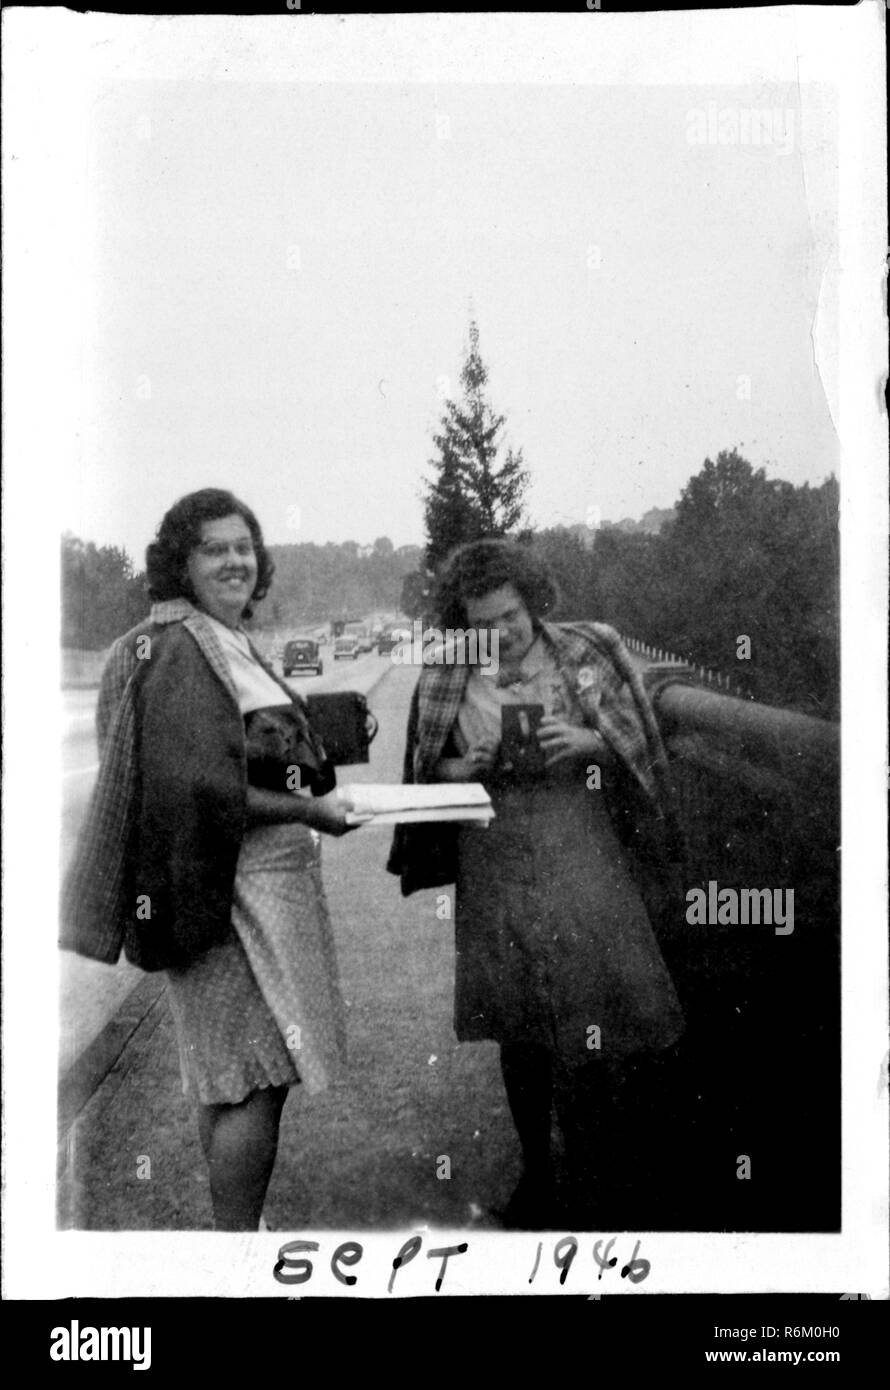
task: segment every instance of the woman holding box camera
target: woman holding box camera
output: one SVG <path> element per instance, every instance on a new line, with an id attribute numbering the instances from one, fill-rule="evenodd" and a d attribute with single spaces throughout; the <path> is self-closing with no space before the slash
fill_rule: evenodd
<path id="1" fill-rule="evenodd" d="M 114 643 L 102 678 L 97 717 L 101 761 L 97 784 L 64 893 L 63 946 L 113 965 L 121 951 L 144 970 L 166 970 L 185 1094 L 197 1105 L 200 1138 L 208 1165 L 215 1226 L 218 1230 L 257 1229 L 276 1154 L 280 1116 L 289 1088 L 301 1081 L 311 1094 L 325 1088 L 345 1054 L 345 1028 L 332 933 L 320 872 L 319 832 L 343 835 L 350 805 L 333 792 L 334 774 L 298 700 L 257 655 L 241 625 L 269 588 L 274 568 L 252 511 L 227 491 L 209 488 L 184 497 L 167 512 L 146 555 L 151 617 Z"/>
<path id="2" fill-rule="evenodd" d="M 489 629 L 499 658 L 489 669 L 455 660 L 422 668 L 410 716 L 404 778 L 417 781 L 483 781 L 491 796 L 496 817 L 489 827 L 400 827 L 388 867 L 401 876 L 403 893 L 456 881 L 456 973 L 455 1024 L 458 1040 L 497 1040 L 504 1083 L 522 1149 L 522 1178 L 503 1215 L 506 1225 L 536 1228 L 613 1216 L 629 1163 L 658 1138 L 639 1122 L 656 1091 L 656 1061 L 681 1037 L 684 1019 L 642 898 L 643 870 L 666 873 L 678 856 L 665 754 L 648 698 L 617 633 L 600 623 L 550 624 L 543 619 L 556 603 L 554 583 L 526 547 L 505 540 L 481 540 L 455 550 L 439 575 L 436 620 L 441 629 Z M 568 1182 L 563 1210 L 557 1209 L 550 1112 L 554 1103 L 564 1142 Z"/>

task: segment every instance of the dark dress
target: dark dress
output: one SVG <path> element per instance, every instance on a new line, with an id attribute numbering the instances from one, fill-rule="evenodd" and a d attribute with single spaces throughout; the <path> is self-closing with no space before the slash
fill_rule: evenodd
<path id="1" fill-rule="evenodd" d="M 544 1045 L 561 1066 L 570 1068 L 601 1058 L 615 1063 L 638 1054 L 662 1051 L 676 1041 L 683 1031 L 683 1015 L 640 894 L 606 808 L 603 791 L 589 788 L 585 766 L 565 761 L 532 782 L 514 784 L 494 772 L 488 783 L 496 817 L 487 829 L 461 826 L 458 841 L 455 1026 L 459 1040 L 493 1039 L 503 1043 L 527 1042 Z M 582 722 L 582 715 L 570 699 L 561 700 L 556 667 L 543 671 L 534 694 L 570 722 Z M 470 678 L 466 700 L 473 701 L 474 681 Z M 556 699 L 547 699 L 548 685 L 555 691 Z M 491 705 L 491 687 L 484 691 Z"/>

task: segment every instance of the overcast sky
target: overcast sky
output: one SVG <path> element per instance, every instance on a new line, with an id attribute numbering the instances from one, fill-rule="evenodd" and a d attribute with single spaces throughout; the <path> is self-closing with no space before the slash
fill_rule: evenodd
<path id="1" fill-rule="evenodd" d="M 705 458 L 734 445 L 773 476 L 816 484 L 837 468 L 836 438 L 811 339 L 822 278 L 834 241 L 834 114 L 822 103 L 803 129 L 796 87 L 365 85 L 155 81 L 104 85 L 93 104 L 83 183 L 88 252 L 81 455 L 66 492 L 65 524 L 83 538 L 124 545 L 139 563 L 162 513 L 182 493 L 208 484 L 230 487 L 255 508 L 269 540 L 422 542 L 421 484 L 443 393 L 456 390 L 472 305 L 494 406 L 506 416 L 506 442 L 522 448 L 532 479 L 527 506 L 536 526 L 639 515 L 652 506 L 668 507 Z M 732 123 L 747 111 L 777 113 L 748 128 Z"/>

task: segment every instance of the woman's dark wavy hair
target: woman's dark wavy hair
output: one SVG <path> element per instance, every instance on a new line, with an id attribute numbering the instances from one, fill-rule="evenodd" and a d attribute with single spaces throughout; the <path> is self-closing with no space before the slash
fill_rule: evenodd
<path id="1" fill-rule="evenodd" d="M 536 627 L 540 618 L 552 611 L 559 599 L 556 585 L 548 570 L 526 545 L 509 540 L 491 538 L 468 543 L 451 552 L 438 575 L 433 600 L 437 624 L 443 628 L 463 628 L 467 626 L 466 600 L 481 597 L 508 584 L 516 588 Z"/>
<path id="2" fill-rule="evenodd" d="M 222 489 L 207 488 L 186 495 L 174 504 L 164 516 L 153 541 L 146 550 L 146 576 L 149 596 L 154 602 L 182 598 L 196 602 L 187 573 L 187 562 L 191 553 L 201 541 L 203 522 L 218 520 L 237 514 L 244 520 L 250 530 L 258 567 L 257 582 L 245 611 L 245 617 L 251 616 L 253 604 L 264 598 L 270 586 L 275 566 L 265 546 L 260 526 L 253 512 L 230 492 Z"/>

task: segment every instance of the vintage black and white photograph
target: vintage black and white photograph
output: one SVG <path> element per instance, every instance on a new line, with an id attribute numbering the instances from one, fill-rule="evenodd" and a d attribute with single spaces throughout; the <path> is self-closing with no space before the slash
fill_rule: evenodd
<path id="1" fill-rule="evenodd" d="M 882 1297 L 876 1223 L 887 1185 L 878 1130 L 886 1107 L 886 961 L 880 704 L 886 531 L 875 386 L 845 383 L 844 343 L 878 352 L 881 251 L 870 317 L 851 325 L 844 277 L 862 189 L 841 158 L 845 56 L 882 23 L 877 5 L 851 12 L 731 11 L 677 15 L 299 16 L 59 16 L 53 46 L 70 34 L 69 98 L 39 130 L 76 156 L 64 174 L 73 198 L 45 229 L 71 273 L 59 349 L 73 371 L 31 424 L 59 439 L 53 463 L 16 451 L 8 531 L 7 613 L 42 565 L 51 607 L 28 639 L 44 648 L 30 696 L 59 711 L 58 740 L 42 753 L 59 810 L 48 830 L 7 803 L 7 865 L 22 855 L 43 911 L 13 916 L 14 930 L 40 939 L 48 1117 L 32 1160 L 52 1177 L 51 1230 L 68 1251 L 101 1234 L 68 1292 L 275 1293 L 364 1294 L 488 1293 L 823 1289 L 853 1277 L 850 1247 L 829 1277 L 830 1250 L 858 1230 L 862 1293 Z M 197 1275 L 208 1234 L 238 1233 L 239 1267 Z M 43 724 L 16 725 L 7 702 L 8 778 Z M 7 235 L 26 259 L 33 210 L 15 202 Z M 37 134 L 7 182 L 9 200 L 45 152 Z M 126 1254 L 157 1234 L 170 1238 L 139 1275 Z M 31 1043 L 7 1024 L 7 1078 Z"/>

